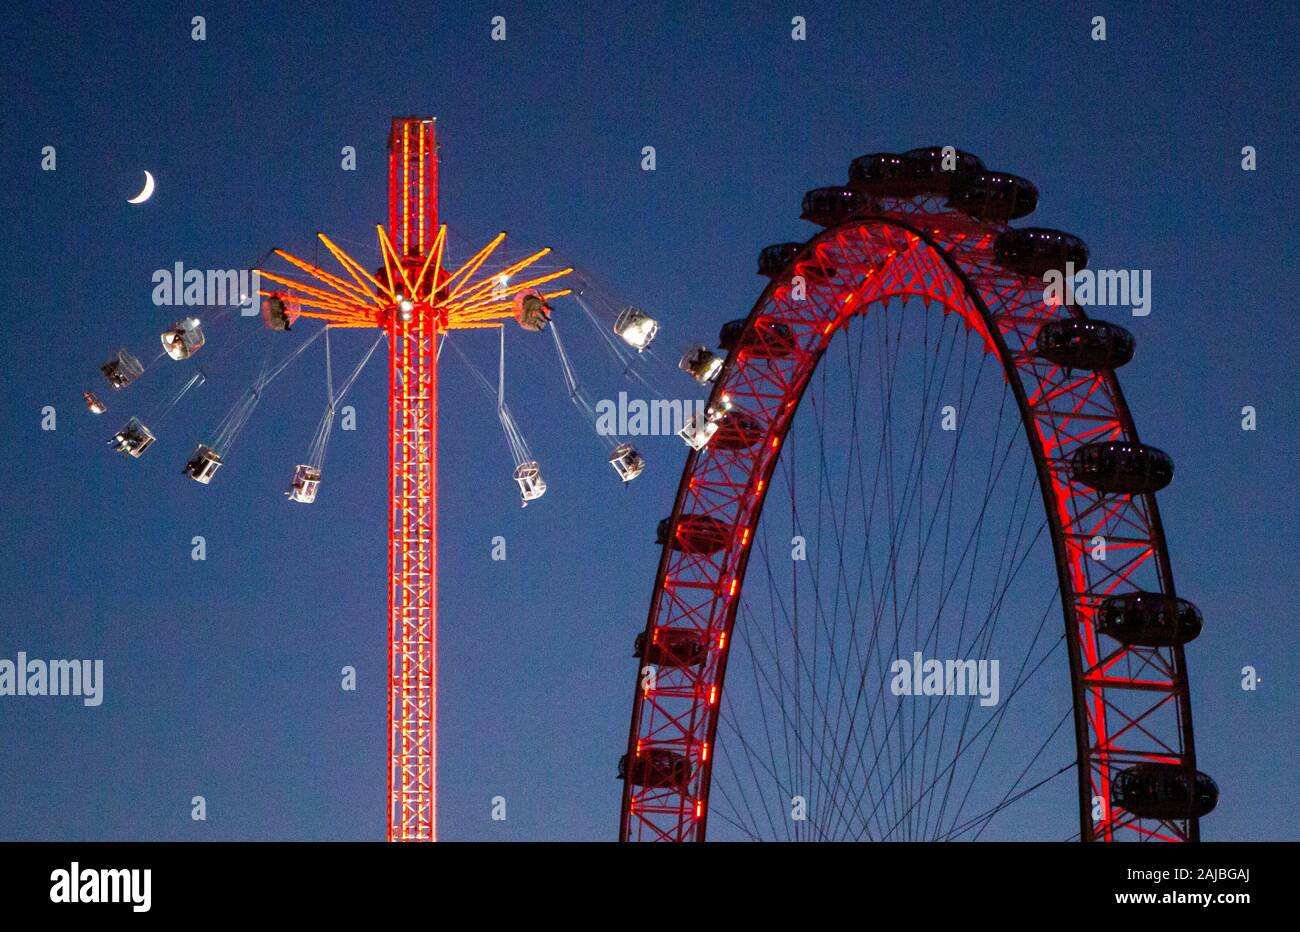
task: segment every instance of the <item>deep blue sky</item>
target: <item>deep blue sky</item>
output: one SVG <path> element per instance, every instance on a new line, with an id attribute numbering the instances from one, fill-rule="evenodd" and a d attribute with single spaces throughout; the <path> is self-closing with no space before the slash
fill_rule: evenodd
<path id="1" fill-rule="evenodd" d="M 178 475 L 184 456 L 247 382 L 237 365 L 218 366 L 202 397 L 176 411 L 143 461 L 127 462 L 101 445 L 136 401 L 118 394 L 104 419 L 85 414 L 78 392 L 102 384 L 95 367 L 119 344 L 150 351 L 175 312 L 150 305 L 150 274 L 161 266 L 247 266 L 273 244 L 307 252 L 316 229 L 368 244 L 385 210 L 384 137 L 391 114 L 436 114 L 440 125 L 443 218 L 471 239 L 504 227 L 526 244 L 551 243 L 621 296 L 659 312 L 669 354 L 747 311 L 761 288 L 753 267 L 759 246 L 812 233 L 796 216 L 805 188 L 842 181 L 850 158 L 864 152 L 953 143 L 1037 182 L 1042 203 L 1032 222 L 1081 234 L 1099 267 L 1152 269 L 1154 313 L 1122 321 L 1138 335 L 1139 356 L 1121 377 L 1143 437 L 1173 453 L 1179 473 L 1161 501 L 1180 590 L 1201 604 L 1208 626 L 1190 653 L 1199 758 L 1224 789 L 1220 809 L 1202 825 L 1206 838 L 1300 838 L 1292 797 L 1296 787 L 1297 400 L 1296 249 L 1297 14 L 1291 4 L 1199 4 L 1159 11 L 1122 4 L 727 4 L 660 14 L 605 4 L 227 4 L 209 0 L 191 8 L 86 3 L 60 14 L 45 4 L 19 4 L 0 31 L 4 331 L 0 411 L 8 444 L 0 458 L 0 656 L 103 657 L 107 700 L 96 710 L 70 700 L 0 698 L 0 838 L 381 838 L 384 788 L 385 379 L 376 365 L 356 388 L 359 430 L 335 435 L 320 503 L 301 509 L 279 494 L 322 408 L 318 358 L 277 385 L 213 486 L 202 490 Z M 653 525 L 670 507 L 684 450 L 675 438 L 645 443 L 652 470 L 623 492 L 537 353 L 536 388 L 516 411 L 552 482 L 547 499 L 521 513 L 491 409 L 455 362 L 442 380 L 442 828 L 446 838 L 611 838 L 617 828 L 615 763 L 625 741 L 633 664 L 629 655 L 656 569 Z M 161 366 L 138 396 L 151 405 L 178 376 Z M 126 205 L 147 167 L 159 192 L 142 208 Z M 591 364 L 595 395 L 619 390 L 610 370 Z M 361 689 L 340 692 L 339 667 L 356 665 Z M 508 797 L 508 822 L 487 821 L 493 795 Z M 488 560 L 492 535 L 508 537 L 510 560 Z M 189 798 L 207 797 L 209 822 L 190 822 Z M 508 41 L 489 42 L 490 18 L 507 16 Z M 1091 16 L 1107 16 L 1108 41 L 1089 41 Z M 1256 693 L 1238 687 L 1248 663 L 1264 677 Z M 793 14 L 808 18 L 808 41 L 789 40 Z M 189 560 L 192 535 L 207 537 L 208 561 Z M 341 146 L 357 147 L 358 171 L 340 171 Z M 1259 171 L 1240 170 L 1242 146 L 1258 148 Z M 1259 431 L 1239 429 L 1245 404 L 1258 407 Z M 57 407 L 58 430 L 40 431 L 41 406 Z M 640 171 L 642 146 L 657 147 L 658 171 Z M 44 145 L 57 146 L 58 171 L 39 170 Z M 207 42 L 189 39 L 194 14 L 207 17 Z M 361 338 L 336 342 L 340 355 L 360 353 Z M 568 328 L 582 354 L 597 347 Z"/>

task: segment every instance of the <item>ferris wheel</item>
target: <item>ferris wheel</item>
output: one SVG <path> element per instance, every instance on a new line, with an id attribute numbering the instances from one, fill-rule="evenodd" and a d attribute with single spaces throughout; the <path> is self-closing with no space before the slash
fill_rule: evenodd
<path id="1" fill-rule="evenodd" d="M 769 246 L 759 256 L 759 273 L 771 280 L 747 317 L 722 326 L 716 360 L 708 412 L 682 434 L 690 448 L 672 512 L 658 525 L 661 550 L 646 626 L 634 643 L 637 668 L 628 745 L 620 763 L 622 840 L 784 839 L 932 840 L 1042 837 L 1090 840 L 1196 840 L 1219 789 L 1196 765 L 1185 648 L 1201 631 L 1201 612 L 1176 592 L 1156 496 L 1174 477 L 1171 457 L 1140 439 L 1114 372 L 1134 356 L 1133 335 L 1051 295 L 1044 278 L 1083 270 L 1089 253 L 1081 239 L 1058 230 L 1010 226 L 1038 204 L 1035 185 L 948 146 L 856 158 L 845 186 L 816 188 L 804 196 L 802 217 L 823 229 L 809 240 Z"/>

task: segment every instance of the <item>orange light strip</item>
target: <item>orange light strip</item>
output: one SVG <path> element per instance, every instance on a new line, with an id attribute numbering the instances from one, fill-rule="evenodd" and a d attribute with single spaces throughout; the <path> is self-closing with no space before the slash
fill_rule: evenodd
<path id="1" fill-rule="evenodd" d="M 290 279 L 285 278 L 264 270 L 259 270 L 259 275 L 263 278 L 286 286 L 305 295 L 326 306 L 342 311 L 353 310 L 364 310 L 366 306 L 342 299 L 330 292 Z"/>
<path id="2" fill-rule="evenodd" d="M 498 329 L 503 326 L 501 322 L 469 322 L 449 321 L 446 328 L 450 330 L 481 329 Z"/>
<path id="3" fill-rule="evenodd" d="M 426 147 L 424 122 L 418 124 L 418 202 L 417 247 L 420 253 L 424 252 L 425 246 L 425 159 Z M 408 249 L 410 244 L 404 244 Z"/>
<path id="4" fill-rule="evenodd" d="M 503 278 L 508 278 L 539 260 L 551 251 L 549 246 L 530 256 L 504 268 L 481 280 L 464 294 L 463 297 L 466 301 L 486 287 Z"/>
<path id="5" fill-rule="evenodd" d="M 448 302 L 457 297 L 477 270 L 496 249 L 505 238 L 507 233 L 501 232 L 460 268 L 449 277 L 444 286 L 451 288 L 447 298 Z M 453 282 L 457 283 L 452 287 Z M 460 281 L 455 281 L 459 277 Z"/>
<path id="6" fill-rule="evenodd" d="M 409 202 L 410 193 L 409 188 L 409 123 L 403 123 L 403 154 L 402 217 L 403 243 L 405 248 L 409 242 L 409 219 L 410 215 Z M 392 281 L 391 270 L 388 278 Z"/>
<path id="7" fill-rule="evenodd" d="M 564 269 L 512 285 L 505 286 L 497 290 L 486 291 L 460 302 L 448 302 L 450 308 L 471 312 L 487 306 L 492 303 L 500 303 L 501 299 L 554 280 L 570 273 L 573 269 Z M 496 275 L 479 283 L 473 290 L 477 291 L 498 280 L 500 276 Z"/>
<path id="8" fill-rule="evenodd" d="M 512 316 L 515 312 L 513 303 L 508 302 L 479 308 L 472 312 L 457 311 L 451 316 L 458 320 L 478 320 L 493 319 Z M 565 296 L 573 293 L 571 289 L 565 289 L 557 291 L 542 293 L 543 300 L 548 301 L 554 298 Z"/>
<path id="9" fill-rule="evenodd" d="M 391 279 L 400 276 L 401 288 L 388 288 L 322 232 L 317 235 L 348 275 L 355 281 L 356 285 L 280 249 L 273 253 L 326 287 L 320 287 L 264 270 L 259 273 L 269 281 L 288 287 L 301 304 L 320 311 L 306 315 L 346 326 L 385 326 L 390 305 L 397 303 L 399 293 L 440 310 L 447 329 L 487 329 L 499 327 L 499 321 L 515 315 L 513 296 L 571 274 L 570 267 L 502 286 L 501 279 L 523 271 L 551 252 L 549 246 L 482 278 L 475 277 L 507 235 L 501 232 L 456 270 L 442 278 L 441 265 L 446 246 L 447 227 L 441 226 L 414 282 L 386 229 L 381 225 L 376 228 L 386 275 Z M 542 293 L 543 301 L 572 294 L 571 288 Z"/>
<path id="10" fill-rule="evenodd" d="M 388 237 L 386 232 L 381 225 L 377 225 L 378 235 L 389 282 L 395 284 L 392 266 L 396 266 L 405 287 L 403 294 L 411 297 L 413 293 L 404 265 Z M 390 255 L 392 260 L 390 265 Z"/>
<path id="11" fill-rule="evenodd" d="M 431 266 L 436 270 L 441 267 L 442 254 L 445 242 L 446 226 L 442 225 L 439 229 L 433 247 L 429 252 L 418 276 L 413 291 L 416 295 L 431 298 L 437 286 L 437 273 L 435 270 L 434 281 L 430 284 L 428 295 L 421 295 L 421 289 L 428 271 Z"/>
<path id="12" fill-rule="evenodd" d="M 387 293 L 390 298 L 392 297 L 391 291 L 384 286 L 349 255 L 334 244 L 322 232 L 317 235 L 339 262 L 370 295 L 378 304 L 378 296 L 363 282 L 368 281 L 381 291 Z"/>
<path id="13" fill-rule="evenodd" d="M 364 303 L 367 299 L 367 293 L 363 291 L 357 286 L 347 282 L 316 266 L 279 249 L 274 249 L 274 253 L 319 280 L 329 284 L 342 294 Z M 373 300 L 372 294 L 368 297 Z"/>

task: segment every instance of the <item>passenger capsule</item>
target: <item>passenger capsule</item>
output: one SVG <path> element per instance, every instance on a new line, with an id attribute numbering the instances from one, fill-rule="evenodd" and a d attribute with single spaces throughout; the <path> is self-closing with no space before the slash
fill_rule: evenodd
<path id="1" fill-rule="evenodd" d="M 686 757 L 678 752 L 663 748 L 642 749 L 631 762 L 626 754 L 619 759 L 617 778 L 643 788 L 662 789 L 683 787 L 691 777 L 691 766 Z"/>
<path id="2" fill-rule="evenodd" d="M 715 380 L 723 366 L 723 360 L 703 345 L 696 345 L 686 352 L 679 362 L 679 368 L 691 375 L 696 381 L 703 385 L 708 384 Z"/>
<path id="3" fill-rule="evenodd" d="M 659 328 L 658 322 L 640 309 L 632 306 L 626 306 L 619 314 L 614 325 L 614 333 L 635 350 L 642 352 L 648 347 L 655 337 Z"/>
<path id="4" fill-rule="evenodd" d="M 995 261 L 1004 268 L 1018 275 L 1041 279 L 1048 271 L 1078 272 L 1086 268 L 1089 256 L 1087 245 L 1078 237 L 1062 231 L 1046 228 L 1026 227 L 1003 230 L 995 241 Z"/>
<path id="5" fill-rule="evenodd" d="M 795 261 L 806 245 L 801 243 L 788 242 L 767 246 L 760 253 L 758 265 L 758 274 L 771 278 L 775 278 L 784 272 L 791 263 Z M 826 280 L 835 276 L 837 270 L 816 257 L 803 265 L 797 272 L 802 274 L 809 280 Z"/>
<path id="6" fill-rule="evenodd" d="M 120 452 L 133 458 L 139 458 L 147 448 L 155 442 L 155 435 L 136 417 L 131 417 L 125 425 L 108 442 L 116 452 Z"/>
<path id="7" fill-rule="evenodd" d="M 92 392 L 87 390 L 82 390 L 83 398 L 89 411 L 94 414 L 99 415 L 105 413 L 107 409 L 106 405 Z"/>
<path id="8" fill-rule="evenodd" d="M 1104 493 L 1125 494 L 1141 494 L 1157 492 L 1167 486 L 1172 479 L 1174 470 L 1171 458 L 1161 450 L 1139 443 L 1124 441 L 1106 441 L 1084 445 L 1076 450 L 1071 459 L 1070 477 L 1073 481 Z"/>
<path id="9" fill-rule="evenodd" d="M 1129 331 L 1118 325 L 1099 320 L 1070 317 L 1051 321 L 1041 327 L 1035 339 L 1033 354 L 1062 367 L 1093 372 L 1121 367 L 1132 360 L 1135 349 L 1135 339 Z"/>
<path id="10" fill-rule="evenodd" d="M 1140 818 L 1166 820 L 1201 818 L 1213 811 L 1217 804 L 1219 790 L 1214 780 L 1204 773 L 1175 763 L 1148 762 L 1135 765 L 1115 774 L 1110 791 L 1112 804 Z"/>
<path id="11" fill-rule="evenodd" d="M 111 386 L 115 389 L 120 390 L 133 382 L 143 374 L 144 368 L 137 358 L 125 349 L 119 349 L 115 356 L 101 366 L 101 371 Z"/>
<path id="12" fill-rule="evenodd" d="M 978 220 L 1002 222 L 1023 217 L 1032 212 L 1037 205 L 1038 191 L 1029 180 L 1009 173 L 997 172 L 982 172 L 971 177 L 965 185 L 955 190 L 947 199 L 947 206 L 961 211 Z"/>
<path id="13" fill-rule="evenodd" d="M 848 181 L 849 186 L 867 195 L 879 197 L 909 197 L 915 192 L 915 186 L 903 156 L 893 153 L 872 153 L 855 158 L 850 165 Z"/>
<path id="14" fill-rule="evenodd" d="M 291 485 L 285 494 L 292 501 L 302 503 L 314 503 L 321 479 L 321 470 L 313 465 L 301 464 L 296 466 L 291 481 Z"/>
<path id="15" fill-rule="evenodd" d="M 552 309 L 545 301 L 540 292 L 531 288 L 514 295 L 515 318 L 519 326 L 526 331 L 533 332 L 541 332 L 550 320 Z"/>
<path id="16" fill-rule="evenodd" d="M 615 447 L 609 461 L 611 465 L 625 484 L 633 480 L 643 472 L 646 464 L 644 459 L 641 455 L 630 443 L 625 442 Z"/>
<path id="17" fill-rule="evenodd" d="M 801 219 L 805 219 L 824 227 L 836 226 L 846 221 L 863 206 L 856 191 L 848 187 L 836 186 L 811 189 L 805 195 L 802 202 Z"/>
<path id="18" fill-rule="evenodd" d="M 785 242 L 767 246 L 760 251 L 758 263 L 758 274 L 769 278 L 773 278 L 780 274 L 794 259 L 803 250 L 803 244 L 795 242 Z"/>
<path id="19" fill-rule="evenodd" d="M 173 324 L 172 328 L 162 333 L 160 337 L 164 349 L 168 356 L 175 360 L 183 360 L 189 358 L 204 345 L 205 339 L 199 319 L 194 317 L 186 317 Z"/>
<path id="20" fill-rule="evenodd" d="M 195 481 L 201 484 L 209 484 L 218 468 L 223 464 L 222 457 L 213 449 L 203 444 L 199 444 L 195 451 L 187 462 L 183 472 Z"/>
<path id="21" fill-rule="evenodd" d="M 692 449 L 698 451 L 707 446 L 718 429 L 717 419 L 709 416 L 706 412 L 698 412 L 688 417 L 678 435 Z"/>
<path id="22" fill-rule="evenodd" d="M 913 194 L 928 196 L 948 196 L 961 189 L 975 176 L 986 171 L 981 158 L 970 153 L 953 149 L 951 160 L 945 157 L 944 147 L 933 146 L 914 149 L 904 153 L 901 157 L 905 171 L 911 180 Z"/>
<path id="23" fill-rule="evenodd" d="M 708 643 L 705 633 L 693 629 L 664 627 L 655 629 L 652 642 L 647 646 L 645 632 L 638 633 L 634 643 L 634 655 L 645 663 L 654 665 L 681 668 L 701 665 L 708 655 Z"/>
<path id="24" fill-rule="evenodd" d="M 273 293 L 265 297 L 262 303 L 262 316 L 266 327 L 274 331 L 289 331 L 293 323 L 301 313 L 301 308 L 297 299 L 290 293 L 281 291 Z"/>
<path id="25" fill-rule="evenodd" d="M 513 478 L 519 485 L 522 503 L 524 507 L 530 502 L 540 498 L 544 495 L 547 489 L 546 483 L 541 475 L 538 461 L 528 461 L 518 465 L 513 474 Z"/>
<path id="26" fill-rule="evenodd" d="M 671 517 L 661 520 L 657 527 L 656 542 L 661 545 L 669 543 L 674 550 L 691 554 L 713 554 L 725 548 L 732 537 L 730 527 L 721 521 L 708 515 L 681 515 L 675 527 Z"/>
<path id="27" fill-rule="evenodd" d="M 760 423 L 753 419 L 735 412 L 727 412 L 716 423 L 716 430 L 711 442 L 716 448 L 727 450 L 742 450 L 751 448 L 761 442 L 766 435 L 766 431 Z"/>
<path id="28" fill-rule="evenodd" d="M 1169 647 L 1183 645 L 1195 639 L 1202 630 L 1203 620 L 1199 609 L 1192 603 L 1184 599 L 1155 592 L 1139 592 L 1110 596 L 1104 600 L 1099 611 L 1098 630 L 1127 646 L 1156 647 Z"/>
<path id="29" fill-rule="evenodd" d="M 719 333 L 718 345 L 729 353 L 740 352 L 758 358 L 784 358 L 792 355 L 796 346 L 792 330 L 788 324 L 761 317 L 755 320 L 753 329 L 746 330 L 746 319 L 734 320 L 724 324 Z"/>

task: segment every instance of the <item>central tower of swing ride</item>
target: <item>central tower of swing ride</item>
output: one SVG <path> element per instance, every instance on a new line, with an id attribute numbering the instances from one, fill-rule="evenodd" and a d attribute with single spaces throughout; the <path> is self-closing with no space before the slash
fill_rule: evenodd
<path id="1" fill-rule="evenodd" d="M 505 256 L 503 231 L 459 264 L 451 264 L 447 227 L 438 223 L 436 123 L 431 118 L 405 117 L 392 120 L 387 142 L 389 177 L 388 224 L 376 227 L 382 264 L 372 272 L 325 234 L 317 235 L 340 269 L 334 273 L 278 248 L 270 252 L 285 268 L 256 270 L 275 289 L 258 291 L 263 325 L 277 334 L 288 334 L 300 320 L 324 323 L 273 366 L 269 360 L 206 441 L 198 444 L 182 471 L 197 484 L 209 485 L 271 382 L 323 336 L 329 400 L 304 462 L 295 466 L 286 495 L 293 503 L 314 503 L 320 489 L 324 454 L 339 405 L 381 343 L 387 340 L 389 361 L 388 512 L 388 775 L 387 838 L 392 841 L 431 841 L 437 838 L 437 508 L 438 358 L 452 331 L 493 330 L 500 332 L 500 371 L 495 381 L 476 367 L 454 341 L 451 345 L 492 400 L 514 462 L 513 477 L 524 505 L 541 498 L 548 486 L 504 398 L 505 323 L 512 319 L 526 332 L 550 331 L 568 398 L 594 428 L 598 419 L 552 320 L 552 300 L 571 296 L 625 374 L 640 379 L 660 324 L 640 308 L 612 301 L 584 275 L 542 264 L 550 247 L 514 259 Z M 146 420 L 133 415 L 108 443 L 128 458 L 138 459 L 155 443 L 157 425 L 205 376 L 197 371 Z M 357 328 L 378 331 L 357 366 L 335 386 L 329 333 Z M 202 320 L 189 315 L 162 333 L 160 359 L 189 360 L 207 343 Z M 625 485 L 645 470 L 645 460 L 633 445 L 603 429 L 596 431 L 608 448 L 608 461 Z M 115 393 L 135 383 L 151 367 L 123 348 L 100 368 Z M 701 345 L 690 350 L 680 365 L 704 385 L 717 375 L 722 362 Z M 82 392 L 89 411 L 102 415 L 108 407 L 91 391 Z M 240 305 L 251 310 L 254 297 L 244 295 Z M 557 287 L 563 280 L 577 281 L 579 288 Z"/>

